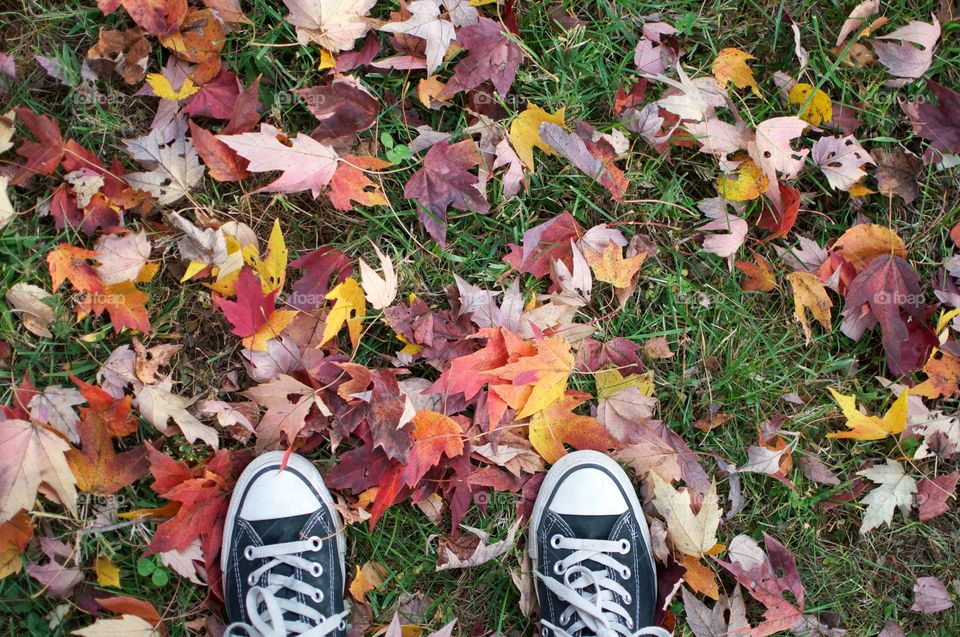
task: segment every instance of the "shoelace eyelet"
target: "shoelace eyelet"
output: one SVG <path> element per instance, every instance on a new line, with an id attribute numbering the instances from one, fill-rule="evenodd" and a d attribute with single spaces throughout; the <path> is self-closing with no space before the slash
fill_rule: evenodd
<path id="1" fill-rule="evenodd" d="M 338 630 L 346 630 L 347 626 L 346 622 L 342 619 L 338 625 Z"/>
<path id="2" fill-rule="evenodd" d="M 553 570 L 555 574 L 560 575 L 564 574 L 565 568 L 562 560 L 555 562 Z"/>
<path id="3" fill-rule="evenodd" d="M 541 627 L 540 633 L 542 637 L 548 637 L 549 633 L 549 630 L 545 627 Z"/>
<path id="4" fill-rule="evenodd" d="M 551 547 L 555 549 L 559 548 L 562 539 L 562 535 L 556 534 L 551 537 L 550 542 Z"/>
<path id="5" fill-rule="evenodd" d="M 622 578 L 625 579 L 629 579 L 631 575 L 631 571 L 628 567 L 624 567 L 623 571 L 621 573 Z"/>
<path id="6" fill-rule="evenodd" d="M 627 623 L 627 627 L 632 630 L 634 627 L 634 622 L 632 618 L 627 618 L 626 623 Z"/>
<path id="7" fill-rule="evenodd" d="M 627 605 L 632 603 L 632 598 L 631 593 L 627 592 L 624 597 L 624 601 Z"/>
<path id="8" fill-rule="evenodd" d="M 243 555 L 246 560 L 251 561 L 254 559 L 253 556 L 253 548 L 252 546 L 248 546 L 243 550 Z"/>
<path id="9" fill-rule="evenodd" d="M 620 553 L 625 554 L 629 553 L 631 549 L 631 545 L 629 541 L 625 539 L 622 539 L 620 545 Z"/>
<path id="10" fill-rule="evenodd" d="M 323 592 L 319 590 L 316 590 L 311 597 L 312 597 L 313 601 L 317 603 L 322 603 L 324 596 Z"/>
<path id="11" fill-rule="evenodd" d="M 255 585 L 257 580 L 253 575 L 252 572 L 249 576 L 248 574 L 247 583 L 250 587 Z"/>
<path id="12" fill-rule="evenodd" d="M 312 536 L 308 539 L 311 543 L 311 547 L 313 551 L 319 551 L 322 546 L 322 539 L 317 536 Z"/>
<path id="13" fill-rule="evenodd" d="M 312 563 L 311 565 L 310 572 L 313 577 L 317 577 L 321 576 L 323 572 L 323 568 L 320 564 Z"/>

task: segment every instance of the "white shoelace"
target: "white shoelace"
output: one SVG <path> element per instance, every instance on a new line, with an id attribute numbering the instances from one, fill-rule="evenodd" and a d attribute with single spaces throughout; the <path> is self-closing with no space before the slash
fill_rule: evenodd
<path id="1" fill-rule="evenodd" d="M 302 553 L 319 551 L 323 543 L 321 538 L 314 536 L 306 540 L 246 548 L 243 557 L 247 560 L 266 559 L 270 560 L 249 574 L 248 583 L 253 587 L 248 590 L 245 600 L 246 608 L 250 623 L 236 622 L 227 627 L 224 637 L 287 637 L 295 634 L 301 637 L 324 637 L 344 628 L 348 610 L 327 618 L 309 605 L 297 601 L 296 596 L 280 597 L 276 595 L 282 588 L 305 595 L 318 603 L 323 601 L 324 596 L 322 591 L 294 577 L 271 572 L 275 567 L 284 564 L 296 569 L 308 571 L 316 578 L 323 574 L 323 568 L 319 563 L 300 557 Z M 293 613 L 302 619 L 284 620 L 284 613 Z M 254 585 L 265 576 L 266 586 Z M 259 611 L 261 605 L 265 606 L 264 612 Z"/>
<path id="2" fill-rule="evenodd" d="M 616 600 L 621 599 L 628 605 L 631 601 L 631 595 L 620 583 L 610 577 L 611 571 L 619 573 L 624 579 L 630 578 L 630 569 L 615 558 L 614 554 L 625 555 L 632 549 L 631 544 L 626 540 L 617 541 L 593 539 L 568 538 L 555 534 L 550 541 L 552 548 L 575 551 L 554 564 L 554 574 L 563 578 L 559 579 L 537 572 L 537 576 L 551 592 L 568 605 L 559 616 L 559 626 L 541 619 L 541 624 L 550 630 L 558 637 L 572 637 L 584 631 L 599 637 L 672 637 L 669 632 L 657 626 L 642 627 L 636 630 L 629 612 Z M 602 567 L 593 571 L 582 563 L 590 561 Z M 564 627 L 573 617 L 576 613 L 577 619 L 571 625 Z"/>

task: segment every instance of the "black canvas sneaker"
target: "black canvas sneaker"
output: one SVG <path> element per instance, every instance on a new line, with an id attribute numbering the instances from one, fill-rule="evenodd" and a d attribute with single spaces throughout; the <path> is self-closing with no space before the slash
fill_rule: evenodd
<path id="1" fill-rule="evenodd" d="M 656 571 L 650 548 L 650 535 L 637 495 L 626 474 L 614 460 L 596 451 L 579 451 L 566 455 L 551 467 L 541 487 L 531 516 L 528 545 L 533 564 L 543 637 L 621 637 L 645 635 L 669 637 L 669 632 L 653 625 L 656 600 Z"/>
<path id="2" fill-rule="evenodd" d="M 230 623 L 225 637 L 342 637 L 346 632 L 347 611 L 344 604 L 345 542 L 341 521 L 330 494 L 316 468 L 302 456 L 292 454 L 285 469 L 279 471 L 284 452 L 276 451 L 260 456 L 243 471 L 233 493 L 225 522 L 221 561 L 226 609 Z"/>

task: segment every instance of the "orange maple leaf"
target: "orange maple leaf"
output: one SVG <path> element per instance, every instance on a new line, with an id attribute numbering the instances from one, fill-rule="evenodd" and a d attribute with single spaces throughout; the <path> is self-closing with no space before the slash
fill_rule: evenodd
<path id="1" fill-rule="evenodd" d="M 564 444 L 568 444 L 578 450 L 589 449 L 601 451 L 616 448 L 618 443 L 593 417 L 576 414 L 573 410 L 588 399 L 589 395 L 576 393 L 568 395 L 535 414 L 531 420 L 529 430 L 529 439 L 535 450 L 548 462 L 552 464 L 567 453 Z"/>
<path id="2" fill-rule="evenodd" d="M 81 491 L 106 495 L 112 494 L 140 478 L 149 468 L 145 449 L 142 445 L 120 454 L 116 453 L 113 446 L 113 437 L 125 436 L 137 430 L 138 423 L 131 413 L 131 396 L 118 400 L 99 388 L 72 377 L 73 382 L 77 385 L 88 406 L 80 409 L 81 420 L 77 427 L 83 450 L 71 449 L 65 452 L 66 459 Z"/>
<path id="3" fill-rule="evenodd" d="M 556 336 L 542 339 L 536 342 L 537 353 L 532 356 L 526 356 L 498 368 L 482 373 L 491 378 L 490 390 L 517 412 L 517 418 L 525 418 L 531 416 L 563 398 L 569 376 L 573 369 L 574 357 L 571 352 L 569 343 L 562 337 Z M 508 381 L 496 383 L 493 380 Z"/>

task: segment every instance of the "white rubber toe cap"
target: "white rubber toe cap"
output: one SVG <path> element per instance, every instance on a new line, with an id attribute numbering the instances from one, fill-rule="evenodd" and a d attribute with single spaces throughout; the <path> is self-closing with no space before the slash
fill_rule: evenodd
<path id="1" fill-rule="evenodd" d="M 549 507 L 552 512 L 562 515 L 618 515 L 627 511 L 628 505 L 618 484 L 610 474 L 593 467 L 582 467 L 567 474 L 557 488 Z"/>
<path id="2" fill-rule="evenodd" d="M 312 513 L 321 508 L 321 502 L 301 477 L 288 470 L 282 471 L 271 470 L 258 475 L 249 487 L 239 517 L 246 520 L 260 520 L 290 517 Z"/>

